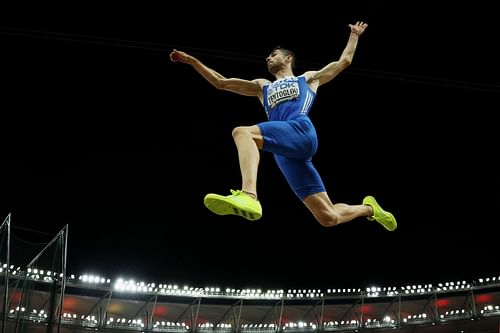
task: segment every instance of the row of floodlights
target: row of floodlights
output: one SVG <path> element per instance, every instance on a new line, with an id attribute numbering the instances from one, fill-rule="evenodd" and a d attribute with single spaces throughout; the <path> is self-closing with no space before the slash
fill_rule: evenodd
<path id="1" fill-rule="evenodd" d="M 145 325 L 142 319 L 110 318 L 106 321 L 106 326 L 112 328 L 122 327 L 137 328 L 144 328 Z M 382 320 L 368 318 L 362 323 L 366 327 L 396 327 L 397 321 L 389 316 L 385 316 Z M 322 323 L 325 329 L 346 328 L 358 328 L 360 324 L 359 320 L 354 320 L 331 321 Z M 318 324 L 310 322 L 297 321 L 299 322 L 289 322 L 282 326 L 283 330 L 316 330 Z M 446 321 L 452 319 L 460 319 L 469 318 L 472 314 L 464 309 L 447 311 L 439 316 L 441 321 Z M 159 329 L 189 330 L 189 326 L 184 323 L 164 321 L 156 321 L 153 327 Z M 429 322 L 426 312 L 416 315 L 410 315 L 401 322 L 405 324 Z M 216 325 L 209 322 L 204 322 L 197 325 L 199 329 L 231 329 L 232 325 L 228 323 L 220 323 Z M 45 322 L 48 316 L 44 310 L 33 310 L 29 315 L 29 319 L 35 322 Z M 94 315 L 81 315 L 81 325 L 91 327 L 98 325 L 98 321 Z M 274 328 L 276 324 L 247 324 L 241 325 L 241 329 L 263 329 Z M 482 309 L 481 314 L 489 313 L 500 315 L 500 306 L 487 305 Z M 72 322 L 77 321 L 78 315 L 64 312 L 63 317 L 64 322 Z M 11 315 L 17 312 L 25 312 L 25 307 L 18 307 L 9 311 Z"/>
<path id="2" fill-rule="evenodd" d="M 114 285 L 115 290 L 125 292 L 142 292 L 147 293 L 156 292 L 164 294 L 186 296 L 211 296 L 209 295 L 261 298 L 281 298 L 284 296 L 287 298 L 317 298 L 334 295 L 362 295 L 362 289 L 358 288 L 327 289 L 325 294 L 319 289 L 289 289 L 285 294 L 284 290 L 270 290 L 263 292 L 259 289 L 236 289 L 226 288 L 224 293 L 219 287 L 209 287 L 201 288 L 185 286 L 181 289 L 176 284 L 159 284 L 157 288 L 155 283 L 136 282 L 133 280 L 125 280 L 122 278 L 118 278 Z M 410 285 L 398 287 L 369 287 L 365 289 L 366 295 L 370 297 L 387 296 L 393 296 L 401 294 L 421 294 L 436 291 L 454 291 L 463 290 L 471 288 L 471 284 L 464 281 L 449 282 L 440 283 L 434 288 L 432 284 L 419 285 Z M 63 278 L 62 273 L 58 273 L 47 270 L 35 268 L 28 268 L 26 272 L 26 276 L 35 280 L 52 281 L 54 277 Z M 69 281 L 79 281 L 80 283 L 99 284 L 110 284 L 112 280 L 96 275 L 84 274 L 77 277 L 74 275 L 69 276 Z M 478 284 L 483 285 L 500 283 L 500 277 L 478 278 Z M 22 275 L 21 268 L 10 265 L 9 271 L 15 275 Z M 6 270 L 7 265 L 3 264 L 0 268 L 0 274 Z"/>

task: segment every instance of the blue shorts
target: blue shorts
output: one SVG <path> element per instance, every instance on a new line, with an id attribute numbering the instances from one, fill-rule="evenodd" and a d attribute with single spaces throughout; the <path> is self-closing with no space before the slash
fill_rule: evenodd
<path id="1" fill-rule="evenodd" d="M 269 121 L 257 124 L 260 129 L 264 142 L 261 150 L 273 153 L 278 166 L 285 177 L 288 183 L 295 193 L 302 201 L 309 195 L 325 191 L 324 185 L 320 176 L 312 162 L 312 157 L 317 152 L 318 142 L 316 132 L 314 126 L 309 118 L 306 116 L 287 121 Z"/>

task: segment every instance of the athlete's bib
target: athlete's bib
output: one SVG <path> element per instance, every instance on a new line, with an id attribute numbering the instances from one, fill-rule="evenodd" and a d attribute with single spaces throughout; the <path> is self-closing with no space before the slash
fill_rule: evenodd
<path id="1" fill-rule="evenodd" d="M 294 99 L 299 97 L 300 93 L 298 81 L 297 77 L 288 77 L 276 81 L 270 84 L 267 89 L 267 100 L 268 104 L 271 109 L 281 102 Z"/>

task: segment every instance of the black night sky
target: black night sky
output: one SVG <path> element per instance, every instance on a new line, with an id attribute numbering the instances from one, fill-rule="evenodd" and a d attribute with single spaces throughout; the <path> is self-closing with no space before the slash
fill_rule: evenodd
<path id="1" fill-rule="evenodd" d="M 498 224 L 500 220 L 498 109 L 500 94 L 500 73 L 497 29 L 492 18 L 492 5 L 431 5 L 420 2 L 369 2 L 352 4 L 307 4 L 311 8 L 293 9 L 271 4 L 241 4 L 239 8 L 211 4 L 199 5 L 177 3 L 168 7 L 65 8 L 39 8 L 4 10 L 1 26 L 3 99 L 0 121 L 0 213 L 3 219 L 10 213 L 12 231 L 11 262 L 26 265 L 60 231 L 68 225 L 68 274 L 92 273 L 111 278 L 122 276 L 148 281 L 241 287 L 365 287 L 475 279 L 498 274 Z M 364 20 L 370 25 L 360 40 L 353 65 L 331 82 L 321 87 L 310 115 L 319 133 L 319 148 L 314 161 L 334 202 L 358 203 L 369 193 L 398 218 L 399 228 L 392 233 L 364 219 L 329 229 L 321 227 L 292 193 L 270 155 L 262 154 L 257 187 L 265 216 L 254 223 L 234 216 L 216 217 L 203 206 L 203 196 L 210 192 L 223 194 L 240 187 L 237 153 L 230 134 L 234 127 L 265 121 L 265 114 L 257 99 L 216 90 L 187 65 L 169 62 L 168 53 L 174 48 L 189 52 L 228 77 L 269 78 L 264 59 L 276 44 L 294 50 L 298 58 L 297 75 L 307 70 L 317 69 L 340 56 L 349 35 L 348 23 Z"/>

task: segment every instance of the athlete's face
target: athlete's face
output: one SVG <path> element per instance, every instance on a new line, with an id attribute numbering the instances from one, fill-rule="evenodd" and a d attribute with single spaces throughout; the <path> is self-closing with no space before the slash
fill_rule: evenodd
<path id="1" fill-rule="evenodd" d="M 267 67 L 269 72 L 274 75 L 278 73 L 280 71 L 286 68 L 288 63 L 287 57 L 281 52 L 278 50 L 273 50 L 270 55 L 266 58 Z"/>

